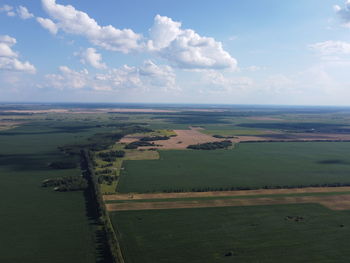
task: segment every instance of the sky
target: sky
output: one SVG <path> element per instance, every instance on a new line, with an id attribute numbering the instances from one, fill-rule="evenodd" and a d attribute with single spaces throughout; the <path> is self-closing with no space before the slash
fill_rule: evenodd
<path id="1" fill-rule="evenodd" d="M 0 0 L 0 102 L 90 102 L 240 104 L 313 105 L 350 106 L 350 0 L 297 0 L 291 1 L 269 0 L 222 0 L 218 1 L 204 0 L 98 0 Z"/>

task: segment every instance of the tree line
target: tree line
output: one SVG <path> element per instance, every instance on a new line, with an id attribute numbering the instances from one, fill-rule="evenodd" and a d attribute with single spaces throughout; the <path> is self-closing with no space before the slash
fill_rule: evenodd
<path id="1" fill-rule="evenodd" d="M 199 150 L 211 150 L 222 149 L 226 149 L 232 146 L 232 142 L 228 140 L 223 140 L 225 141 L 215 142 L 211 142 L 200 144 L 190 145 L 187 147 L 188 149 Z"/>

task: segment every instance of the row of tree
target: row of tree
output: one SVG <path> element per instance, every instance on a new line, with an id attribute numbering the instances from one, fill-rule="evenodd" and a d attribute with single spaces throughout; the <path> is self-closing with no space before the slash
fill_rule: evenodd
<path id="1" fill-rule="evenodd" d="M 318 187 L 346 187 L 350 186 L 350 183 L 315 183 L 317 184 L 293 185 L 268 185 L 260 187 L 244 186 L 238 186 L 216 187 L 205 187 L 183 188 L 165 189 L 161 192 L 168 193 L 192 192 L 200 192 L 221 191 L 227 191 L 248 190 L 270 189 L 295 189 L 299 188 Z M 157 190 L 153 190 L 155 191 L 148 191 L 151 192 L 157 192 Z"/>
<path id="2" fill-rule="evenodd" d="M 102 152 L 97 155 L 104 161 L 109 162 L 113 162 L 117 159 L 115 158 L 121 158 L 125 156 L 125 151 L 119 150 L 118 151 L 114 151 Z"/>
<path id="3" fill-rule="evenodd" d="M 222 149 L 226 149 L 232 146 L 232 142 L 228 140 L 223 140 L 225 141 L 215 142 L 211 142 L 200 144 L 190 145 L 187 147 L 188 149 L 199 150 L 211 150 Z"/>
<path id="4" fill-rule="evenodd" d="M 168 140 L 171 138 L 167 136 L 152 136 L 150 137 L 144 137 L 139 140 L 142 141 L 151 141 L 164 140 Z"/>
<path id="5" fill-rule="evenodd" d="M 86 189 L 88 186 L 87 180 L 81 176 L 62 176 L 64 177 L 51 178 L 47 179 L 42 182 L 42 187 L 53 187 L 55 191 L 63 192 L 72 191 L 78 191 Z"/>
<path id="6" fill-rule="evenodd" d="M 125 149 L 137 149 L 138 147 L 145 146 L 154 146 L 156 145 L 152 142 L 153 143 L 146 141 L 137 141 L 130 143 L 125 146 Z"/>

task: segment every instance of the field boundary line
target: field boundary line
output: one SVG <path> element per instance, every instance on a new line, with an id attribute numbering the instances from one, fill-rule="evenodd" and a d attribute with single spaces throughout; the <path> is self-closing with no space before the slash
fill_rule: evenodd
<path id="1" fill-rule="evenodd" d="M 288 194 L 311 193 L 322 193 L 339 192 L 343 192 L 350 191 L 350 186 L 346 186 L 342 187 L 307 187 L 303 188 L 281 189 L 268 189 L 248 190 L 226 191 L 193 192 L 169 193 L 147 193 L 143 194 L 137 193 L 130 193 L 126 194 L 122 193 L 108 195 L 104 195 L 103 198 L 104 201 L 125 201 L 132 200 L 155 199 L 166 199 L 189 198 L 214 197 L 244 196 L 267 195 Z"/>
<path id="2" fill-rule="evenodd" d="M 164 202 L 146 202 L 118 203 L 106 204 L 107 211 L 111 212 L 114 211 L 148 210 L 178 209 L 189 208 L 198 208 L 221 207 L 248 206 L 270 205 L 285 204 L 318 203 L 332 210 L 346 210 L 350 209 L 350 194 L 345 195 L 327 196 L 307 196 L 285 197 L 272 198 L 268 197 L 261 198 L 223 199 L 199 201 L 186 201 Z"/>

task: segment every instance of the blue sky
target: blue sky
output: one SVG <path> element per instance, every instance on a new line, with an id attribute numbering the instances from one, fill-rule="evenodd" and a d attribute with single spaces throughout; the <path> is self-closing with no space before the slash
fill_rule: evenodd
<path id="1" fill-rule="evenodd" d="M 177 1 L 163 0 L 106 0 L 102 1 L 62 0 L 0 0 L 0 101 L 95 102 L 137 102 L 194 103 L 319 105 L 349 105 L 350 87 L 349 73 L 350 65 L 350 1 L 340 0 L 300 0 L 290 1 L 268 0 Z"/>

